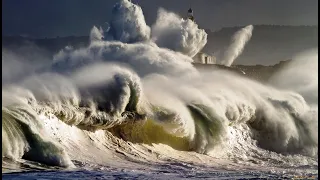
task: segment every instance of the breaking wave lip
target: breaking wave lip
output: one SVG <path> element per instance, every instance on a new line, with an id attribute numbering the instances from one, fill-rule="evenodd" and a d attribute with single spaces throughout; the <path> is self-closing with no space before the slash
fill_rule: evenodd
<path id="1" fill-rule="evenodd" d="M 102 144 L 99 148 L 107 144 L 109 149 L 120 151 L 109 144 L 116 136 L 128 142 L 147 144 L 166 144 L 178 150 L 195 152 L 221 158 L 270 163 L 273 167 L 282 164 L 317 164 L 318 146 L 318 124 L 317 109 L 313 109 L 300 94 L 293 91 L 281 90 L 223 71 L 199 72 L 192 65 L 191 54 L 159 47 L 146 36 L 142 39 L 134 37 L 146 34 L 148 28 L 136 29 L 129 29 L 125 27 L 127 33 L 126 37 L 111 34 L 116 41 L 105 41 L 101 39 L 104 35 L 95 27 L 91 34 L 91 44 L 86 48 L 75 50 L 71 49 L 62 51 L 55 56 L 55 61 L 50 70 L 43 70 L 36 75 L 28 77 L 15 85 L 5 86 L 2 90 L 2 128 L 3 157 L 15 160 L 24 159 L 52 166 L 74 167 L 74 162 L 77 158 L 70 149 L 71 145 L 79 149 L 86 144 L 88 139 Z M 137 19 L 131 19 L 132 25 L 147 27 L 141 10 L 126 0 L 122 0 L 114 9 L 116 15 L 118 11 L 134 14 Z M 64 137 L 63 130 L 52 131 L 45 128 L 44 122 L 53 128 L 61 122 L 69 128 L 77 128 L 73 131 L 81 134 L 81 138 L 73 136 Z M 183 20 L 176 18 L 177 24 L 189 33 L 199 32 L 198 26 L 190 26 L 195 29 L 186 28 Z M 191 39 L 198 43 L 189 48 L 199 51 L 202 47 L 204 36 L 194 36 L 201 40 Z M 134 149 L 133 144 L 117 144 L 125 147 L 121 154 L 128 154 L 129 149 Z M 117 22 L 111 26 L 111 32 L 118 29 Z M 128 16 L 116 16 L 119 22 Z M 78 152 L 86 157 L 91 157 L 83 152 Z M 135 39 L 135 43 L 131 44 L 129 39 Z M 98 155 L 92 158 L 98 161 Z M 150 154 L 148 151 L 140 154 Z"/>
<path id="2" fill-rule="evenodd" d="M 192 100 L 180 99 L 185 96 L 175 97 L 175 93 L 164 94 L 159 98 L 172 98 L 176 99 L 163 102 L 154 99 L 162 89 L 154 90 L 152 85 L 147 85 L 152 82 L 160 82 L 163 89 L 168 84 L 177 82 L 172 79 L 158 77 L 148 78 L 143 82 L 131 72 L 122 68 L 112 68 L 119 71 L 112 76 L 108 75 L 107 79 L 102 79 L 90 83 L 77 82 L 77 76 L 81 70 L 69 78 L 59 75 L 45 74 L 22 82 L 28 90 L 14 87 L 4 93 L 17 91 L 16 96 L 21 95 L 20 104 L 14 104 L 3 108 L 3 124 L 6 142 L 15 142 L 13 147 L 5 147 L 8 154 L 16 154 L 10 156 L 36 161 L 50 165 L 55 165 L 67 167 L 72 167 L 72 163 L 61 146 L 40 133 L 42 129 L 38 114 L 52 114 L 67 124 L 86 130 L 94 132 L 100 129 L 107 129 L 115 135 L 125 140 L 140 143 L 165 143 L 179 150 L 190 151 L 195 151 L 199 153 L 212 154 L 219 148 L 226 148 L 232 152 L 234 147 L 224 147 L 229 140 L 225 132 L 234 129 L 236 133 L 246 133 L 241 135 L 254 145 L 250 148 L 261 148 L 279 153 L 302 154 L 313 157 L 317 156 L 317 140 L 313 139 L 310 125 L 306 124 L 304 114 L 309 111 L 308 106 L 300 95 L 292 93 L 287 100 L 278 100 L 273 96 L 264 100 L 269 108 L 253 106 L 242 102 L 234 107 L 233 102 L 229 102 L 218 97 L 208 98 L 209 102 L 196 103 Z M 224 111 L 219 110 L 217 105 L 206 104 L 220 102 L 227 103 Z M 245 146 L 244 142 L 233 142 L 232 146 Z M 292 132 L 288 131 L 287 123 L 293 123 Z M 282 118 L 286 118 L 289 122 L 284 122 L 277 118 L 277 113 Z M 142 93 L 145 91 L 151 92 L 151 97 Z M 155 132 L 162 136 L 161 138 L 152 136 Z M 180 101 L 180 103 L 174 102 L 176 107 L 169 101 Z M 63 91 L 59 92 L 59 87 L 64 87 Z M 184 90 L 178 88 L 174 90 L 186 91 L 191 89 Z M 149 87 L 145 90 L 141 89 L 143 86 Z M 248 152 L 253 149 L 244 149 Z M 213 98 L 217 101 L 209 101 Z M 245 125 L 248 129 L 242 129 Z M 301 136 L 295 139 L 295 135 Z M 267 112 L 271 110 L 274 114 Z M 82 80 L 86 79 L 81 75 Z M 206 94 L 201 95 L 207 98 Z M 29 93 L 29 97 L 24 96 Z M 134 132 L 138 130 L 143 132 Z"/>

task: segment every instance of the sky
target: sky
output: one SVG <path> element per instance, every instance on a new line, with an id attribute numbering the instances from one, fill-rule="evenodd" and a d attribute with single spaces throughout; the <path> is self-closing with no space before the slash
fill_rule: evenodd
<path id="1" fill-rule="evenodd" d="M 257 25 L 290 25 L 294 26 L 303 25 L 318 25 L 318 0 L 132 0 L 132 2 L 139 4 L 142 8 L 148 25 L 152 25 L 156 19 L 158 7 L 162 7 L 168 10 L 176 13 L 183 17 L 187 15 L 187 10 L 192 7 L 196 21 L 202 28 L 215 30 L 224 27 L 242 26 L 250 24 Z M 118 0 L 22 0 L 2 0 L 2 35 L 20 35 L 34 37 L 51 37 L 76 35 L 74 36 L 88 35 L 93 25 L 102 25 L 110 20 L 111 12 L 113 6 Z"/>

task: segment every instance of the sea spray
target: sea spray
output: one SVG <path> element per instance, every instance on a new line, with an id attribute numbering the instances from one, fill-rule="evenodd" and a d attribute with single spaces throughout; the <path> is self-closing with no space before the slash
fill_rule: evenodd
<path id="1" fill-rule="evenodd" d="M 248 25 L 235 33 L 232 38 L 231 43 L 227 48 L 224 53 L 224 54 L 220 63 L 223 65 L 227 66 L 231 66 L 237 57 L 241 54 L 244 49 L 244 48 L 247 43 L 251 38 L 253 29 L 253 27 L 252 25 Z"/>
<path id="2" fill-rule="evenodd" d="M 297 92 L 303 96 L 309 104 L 318 105 L 318 53 L 317 49 L 312 49 L 307 51 L 299 53 L 292 58 L 292 60 L 283 66 L 280 71 L 275 74 L 269 79 L 269 83 L 273 86 L 279 88 L 287 90 L 291 90 Z"/>
<path id="3" fill-rule="evenodd" d="M 112 14 L 112 19 L 111 19 L 109 32 L 108 34 L 112 36 L 114 41 L 115 40 L 120 41 L 126 43 L 132 43 L 144 41 L 148 40 L 150 37 L 150 27 L 146 24 L 144 15 L 142 10 L 141 7 L 136 5 L 132 3 L 128 0 L 119 0 L 119 2 L 113 7 Z"/>
<path id="4" fill-rule="evenodd" d="M 312 165 L 318 166 L 317 160 L 311 159 L 318 155 L 317 126 L 309 122 L 317 122 L 317 109 L 311 107 L 299 93 L 292 90 L 283 90 L 220 70 L 205 72 L 198 71 L 193 67 L 191 55 L 201 49 L 203 36 L 192 38 L 186 45 L 193 53 L 183 53 L 179 43 L 177 52 L 156 44 L 159 39 L 149 41 L 144 30 L 136 27 L 144 26 L 144 22 L 130 16 L 138 9 L 128 1 L 121 1 L 116 8 L 124 10 L 119 17 L 121 23 L 127 16 L 129 22 L 120 27 L 120 33 L 115 35 L 113 41 L 104 41 L 100 29 L 94 28 L 91 42 L 87 48 L 64 50 L 55 56 L 53 65 L 49 72 L 43 71 L 33 76 L 26 77 L 14 85 L 17 86 L 3 93 L 3 111 L 9 108 L 14 108 L 15 115 L 31 115 L 30 129 L 24 125 L 11 128 L 10 122 L 25 122 L 27 116 L 14 116 L 10 118 L 3 117 L 3 134 L 7 133 L 2 143 L 12 142 L 7 148 L 7 152 L 18 148 L 10 154 L 17 154 L 16 159 L 24 158 L 49 165 L 58 165 L 63 166 L 72 160 L 77 167 L 100 169 L 104 166 L 132 168 L 142 167 L 146 172 L 146 166 L 156 168 L 174 164 L 182 164 L 184 169 L 190 167 L 186 162 L 198 165 L 212 167 L 218 158 L 224 158 L 228 167 L 233 160 L 242 165 L 259 164 L 259 171 L 263 165 L 267 169 L 281 166 L 286 167 Z M 177 33 L 177 39 L 183 39 L 186 32 L 204 32 L 187 20 L 186 24 L 192 26 L 184 33 Z M 51 155 L 54 159 L 33 156 L 38 152 Z M 181 22 L 186 22 L 179 19 L 177 27 L 181 27 Z M 24 101 L 23 108 L 19 105 L 19 100 Z M 17 136 L 8 135 L 12 132 L 17 132 Z M 4 157 L 11 156 L 8 152 Z M 29 154 L 29 147 L 33 152 Z M 232 166 L 238 170 L 239 166 Z M 7 140 L 9 136 L 14 139 Z M 114 11 L 117 15 L 120 11 Z"/>
<path id="5" fill-rule="evenodd" d="M 152 27 L 152 40 L 160 47 L 167 48 L 175 51 L 180 52 L 191 57 L 193 57 L 206 45 L 207 41 L 207 33 L 202 29 L 200 29 L 196 23 L 188 19 L 184 19 L 180 17 L 175 13 L 169 12 L 162 8 L 158 9 L 158 14 L 156 22 Z"/>

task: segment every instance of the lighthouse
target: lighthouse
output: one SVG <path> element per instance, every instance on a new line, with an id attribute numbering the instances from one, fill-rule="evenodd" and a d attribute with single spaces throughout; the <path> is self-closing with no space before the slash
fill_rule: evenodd
<path id="1" fill-rule="evenodd" d="M 192 20 L 193 21 L 194 21 L 193 10 L 190 8 L 188 11 L 188 19 Z"/>

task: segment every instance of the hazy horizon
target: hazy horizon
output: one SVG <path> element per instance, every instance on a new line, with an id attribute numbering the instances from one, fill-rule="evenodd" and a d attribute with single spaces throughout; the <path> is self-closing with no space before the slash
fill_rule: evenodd
<path id="1" fill-rule="evenodd" d="M 78 37 L 89 36 L 89 34 L 87 33 L 85 34 L 81 34 L 77 35 L 73 34 L 67 34 L 63 36 L 58 35 L 54 36 L 39 36 L 37 37 L 24 34 L 2 34 L 2 37 L 16 37 L 18 36 L 26 38 L 42 39 L 46 38 L 53 39 L 59 37 L 59 38 L 70 37 L 75 36 L 73 37 Z M 279 25 L 265 24 L 262 24 L 258 25 L 253 25 L 257 28 L 264 26 L 285 27 L 293 27 L 291 28 L 300 27 L 318 27 L 318 25 Z M 204 29 L 209 33 L 217 32 L 223 29 L 239 28 L 246 27 L 244 26 L 232 26 L 228 27 L 222 27 L 218 29 Z M 88 33 L 90 30 L 89 28 Z M 211 32 L 208 32 L 209 31 Z"/>
<path id="2" fill-rule="evenodd" d="M 187 9 L 192 7 L 197 24 L 204 29 L 217 30 L 226 27 L 232 27 L 245 26 L 251 24 L 255 26 L 260 25 L 318 26 L 318 1 L 314 0 L 305 1 L 299 0 L 286 0 L 280 1 L 272 0 L 266 1 L 244 0 L 240 1 L 232 0 L 200 0 L 196 1 L 188 0 L 181 0 L 171 1 L 167 0 L 161 1 L 131 0 L 135 3 L 139 4 L 142 8 L 148 25 L 152 25 L 155 21 L 158 9 L 162 7 L 179 15 L 185 18 Z M 3 0 L 3 28 L 2 36 L 17 35 L 35 37 L 78 36 L 87 35 L 94 24 L 100 26 L 109 21 L 112 8 L 117 0 L 110 0 L 106 1 L 102 0 L 92 1 L 88 3 L 82 0 L 76 1 L 72 0 L 68 1 L 64 1 L 58 0 L 49 2 L 37 0 L 30 1 L 12 0 Z"/>

